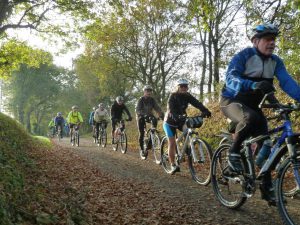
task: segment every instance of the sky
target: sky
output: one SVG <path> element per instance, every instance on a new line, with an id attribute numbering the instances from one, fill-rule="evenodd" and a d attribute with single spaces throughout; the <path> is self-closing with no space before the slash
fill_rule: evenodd
<path id="1" fill-rule="evenodd" d="M 27 45 L 40 49 L 42 49 L 49 52 L 53 55 L 55 65 L 63 67 L 70 69 L 72 69 L 72 62 L 77 56 L 83 52 L 83 46 L 74 50 L 70 50 L 65 54 L 60 53 L 60 52 L 63 48 L 63 44 L 59 44 L 62 42 L 58 40 L 58 44 L 55 44 L 51 43 L 46 40 L 44 40 L 35 33 L 37 32 L 32 31 L 29 29 L 17 29 L 13 30 L 10 30 L 7 32 L 10 38 L 17 38 L 18 40 L 25 41 L 29 44 Z"/>

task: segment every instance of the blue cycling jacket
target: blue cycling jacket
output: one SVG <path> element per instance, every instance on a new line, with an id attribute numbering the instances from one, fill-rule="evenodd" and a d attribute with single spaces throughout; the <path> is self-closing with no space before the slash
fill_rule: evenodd
<path id="1" fill-rule="evenodd" d="M 259 81 L 266 80 L 273 80 L 275 75 L 279 81 L 280 87 L 291 97 L 299 102 L 300 102 L 300 88 L 296 81 L 289 75 L 282 60 L 278 56 L 273 54 L 269 57 L 265 57 L 258 52 L 256 48 L 246 48 L 234 56 L 229 65 L 226 74 L 226 78 L 224 87 L 221 95 L 228 98 L 233 99 L 238 98 L 239 95 L 245 95 L 251 91 L 254 83 Z"/>
<path id="2" fill-rule="evenodd" d="M 91 125 L 95 124 L 93 123 L 94 121 L 94 113 L 96 112 L 93 111 L 91 112 L 90 113 L 89 120 L 89 124 Z"/>

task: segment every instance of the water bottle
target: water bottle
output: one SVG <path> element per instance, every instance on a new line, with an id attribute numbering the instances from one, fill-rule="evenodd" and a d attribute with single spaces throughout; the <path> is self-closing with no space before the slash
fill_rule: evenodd
<path id="1" fill-rule="evenodd" d="M 258 154 L 256 158 L 256 162 L 255 160 L 256 165 L 260 168 L 262 168 L 263 165 L 265 160 L 267 159 L 271 151 L 271 140 L 266 140 L 263 145 Z"/>

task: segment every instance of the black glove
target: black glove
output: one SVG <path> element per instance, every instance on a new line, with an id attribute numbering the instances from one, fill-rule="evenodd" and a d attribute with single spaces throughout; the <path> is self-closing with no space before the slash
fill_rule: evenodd
<path id="1" fill-rule="evenodd" d="M 278 100 L 277 99 L 274 94 L 272 94 L 267 97 L 267 101 L 271 104 L 278 104 L 279 105 L 280 104 Z"/>
<path id="2" fill-rule="evenodd" d="M 273 86 L 270 82 L 266 81 L 260 81 L 262 82 L 258 82 L 254 83 L 253 88 L 255 90 L 259 89 L 260 90 L 265 94 L 272 92 L 276 91 L 275 90 Z"/>
<path id="3" fill-rule="evenodd" d="M 201 116 L 205 118 L 207 118 L 211 117 L 211 113 L 208 109 L 204 111 L 202 111 Z"/>

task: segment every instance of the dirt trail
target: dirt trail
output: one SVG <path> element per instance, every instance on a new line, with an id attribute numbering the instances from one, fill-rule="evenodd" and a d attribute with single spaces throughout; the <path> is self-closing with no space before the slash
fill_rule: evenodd
<path id="1" fill-rule="evenodd" d="M 65 138 L 60 142 L 55 141 L 55 143 L 64 148 L 64 151 L 77 155 L 85 161 L 91 162 L 103 175 L 99 177 L 100 181 L 104 177 L 112 179 L 114 184 L 126 185 L 127 186 L 118 188 L 126 190 L 126 195 L 120 195 L 109 203 L 104 201 L 103 206 L 110 212 L 110 216 L 103 224 L 254 224 L 258 225 L 263 224 L 282 224 L 276 208 L 267 206 L 266 202 L 260 199 L 260 195 L 259 191 L 250 199 L 246 203 L 240 210 L 230 210 L 220 205 L 215 198 L 213 194 L 211 184 L 206 187 L 200 186 L 192 181 L 188 171 L 183 171 L 172 176 L 167 174 L 163 171 L 162 167 L 155 164 L 152 156 L 145 161 L 140 159 L 137 151 L 129 151 L 125 154 L 113 151 L 110 145 L 105 148 L 98 147 L 93 143 L 91 139 L 83 138 L 81 140 L 80 147 L 70 147 L 69 139 Z M 109 183 L 105 182 L 102 188 L 110 190 Z M 96 219 L 93 224 L 101 224 Z M 118 208 L 115 204 L 119 204 Z"/>

